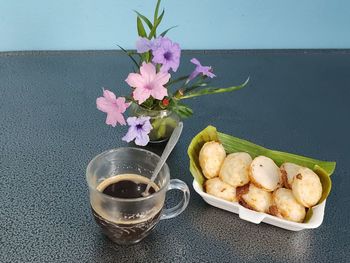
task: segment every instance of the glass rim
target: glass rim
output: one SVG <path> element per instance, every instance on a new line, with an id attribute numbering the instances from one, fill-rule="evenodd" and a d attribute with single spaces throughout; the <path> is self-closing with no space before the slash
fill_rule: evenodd
<path id="1" fill-rule="evenodd" d="M 86 169 L 86 179 L 89 189 L 96 192 L 101 196 L 108 199 L 121 202 L 132 202 L 143 201 L 156 197 L 167 187 L 168 187 L 170 180 L 170 170 L 166 162 L 164 164 L 161 171 L 164 169 L 166 174 L 165 179 L 165 184 L 157 191 L 144 197 L 132 198 L 125 198 L 113 197 L 103 193 L 103 192 L 98 191 L 95 187 L 92 187 L 88 179 L 89 173 L 90 175 L 89 171 L 91 168 L 92 164 L 102 157 L 103 156 L 109 153 L 118 151 L 127 150 L 134 150 L 149 154 L 156 157 L 156 158 L 160 159 L 160 156 L 148 150 L 143 149 L 134 147 L 118 147 L 120 148 L 116 148 L 108 150 L 107 150 L 97 155 L 92 159 L 90 161 Z"/>

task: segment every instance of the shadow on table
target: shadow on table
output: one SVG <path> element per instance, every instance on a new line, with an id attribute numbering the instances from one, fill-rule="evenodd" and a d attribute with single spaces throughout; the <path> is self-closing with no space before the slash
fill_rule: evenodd
<path id="1" fill-rule="evenodd" d="M 260 262 L 284 262 L 288 261 L 299 262 L 303 262 L 313 258 L 312 251 L 312 240 L 313 232 L 309 231 L 293 232 L 288 231 L 264 224 L 258 225 L 254 225 L 250 223 L 244 222 L 238 218 L 232 218 L 232 225 L 223 226 L 218 222 L 212 221 L 202 225 L 195 221 L 193 215 L 188 215 L 179 222 L 188 222 L 187 228 L 177 228 L 175 222 L 161 221 L 149 236 L 137 244 L 130 246 L 120 246 L 113 243 L 101 234 L 98 241 L 101 247 L 96 246 L 96 262 L 184 262 L 188 261 L 195 262 L 232 262 L 233 258 L 235 261 L 256 262 L 258 258 Z M 212 216 L 213 209 L 208 209 L 204 208 L 201 217 Z M 227 232 L 231 233 L 231 238 L 227 240 Z M 278 243 L 278 248 L 272 245 Z M 245 225 L 244 229 L 239 225 Z M 226 216 L 233 216 L 230 213 Z M 237 224 L 237 220 L 242 222 Z M 273 238 L 277 240 L 270 240 Z"/>

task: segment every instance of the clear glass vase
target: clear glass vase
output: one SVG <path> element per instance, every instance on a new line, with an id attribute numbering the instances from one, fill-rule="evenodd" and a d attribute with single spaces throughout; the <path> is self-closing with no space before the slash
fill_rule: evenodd
<path id="1" fill-rule="evenodd" d="M 131 115 L 137 117 L 144 116 L 148 116 L 151 118 L 150 121 L 152 125 L 153 129 L 151 131 L 149 135 L 151 143 L 160 143 L 168 140 L 176 126 L 179 124 L 180 118 L 176 113 L 170 110 L 150 110 L 143 107 L 134 103 L 130 107 L 130 111 Z"/>

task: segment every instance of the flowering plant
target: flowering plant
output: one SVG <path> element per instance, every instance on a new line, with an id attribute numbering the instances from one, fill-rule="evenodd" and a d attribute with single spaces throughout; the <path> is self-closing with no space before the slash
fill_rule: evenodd
<path id="1" fill-rule="evenodd" d="M 134 140 L 137 145 L 145 146 L 149 141 L 149 133 L 153 130 L 157 129 L 157 138 L 163 138 L 165 129 L 161 129 L 162 125 L 170 125 L 177 126 L 167 119 L 160 116 L 161 122 L 158 120 L 151 120 L 150 116 L 138 116 L 130 117 L 125 121 L 123 114 L 129 106 L 133 103 L 145 109 L 158 111 L 167 110 L 174 112 L 181 118 L 187 118 L 193 114 L 192 109 L 186 105 L 182 103 L 183 100 L 199 96 L 233 91 L 243 88 L 248 83 L 248 79 L 240 85 L 224 88 L 216 88 L 209 86 L 209 80 L 216 76 L 210 66 L 203 66 L 195 57 L 189 61 L 194 64 L 195 68 L 189 75 L 173 78 L 171 74 L 177 71 L 180 63 L 181 53 L 181 49 L 179 44 L 165 36 L 172 27 L 157 35 L 158 28 L 164 16 L 164 9 L 159 16 L 159 9 L 161 0 L 158 0 L 155 8 L 153 22 L 142 14 L 136 11 L 137 17 L 137 29 L 139 37 L 136 43 L 136 51 L 128 51 L 119 46 L 130 58 L 136 67 L 133 73 L 129 73 L 125 81 L 132 89 L 132 97 L 118 97 L 112 92 L 108 90 L 103 90 L 103 96 L 96 99 L 97 108 L 107 114 L 106 124 L 111 125 L 115 127 L 118 123 L 122 125 L 129 124 L 129 130 L 122 140 L 129 142 Z M 175 90 L 172 88 L 175 84 L 178 88 Z"/>

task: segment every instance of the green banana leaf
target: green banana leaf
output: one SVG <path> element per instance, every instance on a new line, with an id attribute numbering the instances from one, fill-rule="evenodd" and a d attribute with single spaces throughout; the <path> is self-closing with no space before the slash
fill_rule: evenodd
<path id="1" fill-rule="evenodd" d="M 190 159 L 190 171 L 197 182 L 201 185 L 205 182 L 205 178 L 202 173 L 199 163 L 199 159 L 198 159 L 200 150 L 206 141 L 217 141 L 221 143 L 227 153 L 242 152 L 247 152 L 254 158 L 259 155 L 263 155 L 273 159 L 278 166 L 285 162 L 289 162 L 310 168 L 319 176 L 323 189 L 322 196 L 319 202 L 320 203 L 324 201 L 330 193 L 332 184 L 330 177 L 335 169 L 336 163 L 332 162 L 322 161 L 298 155 L 268 149 L 245 140 L 222 133 L 218 132 L 216 128 L 212 126 L 208 126 L 193 138 L 188 148 L 188 155 Z M 305 221 L 306 222 L 312 217 L 312 209 L 308 209 Z"/>

